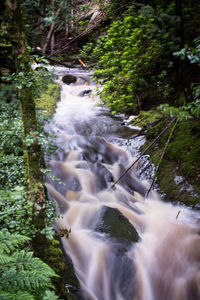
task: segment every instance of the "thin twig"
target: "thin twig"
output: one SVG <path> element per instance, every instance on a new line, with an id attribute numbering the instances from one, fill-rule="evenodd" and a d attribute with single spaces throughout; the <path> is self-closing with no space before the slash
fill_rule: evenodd
<path id="1" fill-rule="evenodd" d="M 180 210 L 179 210 L 176 216 L 176 221 L 178 219 L 180 212 Z"/>
<path id="2" fill-rule="evenodd" d="M 127 168 L 117 180 L 113 183 L 109 189 L 109 190 L 113 188 L 126 174 L 140 159 L 152 146 L 156 143 L 167 130 L 172 123 L 178 118 L 176 117 L 173 118 L 173 119 L 162 131 L 152 142 L 141 154 L 131 165 Z"/>
<path id="3" fill-rule="evenodd" d="M 146 194 L 145 198 L 147 198 L 151 190 L 152 189 L 155 182 L 155 178 L 156 180 L 158 170 L 162 161 L 166 151 L 171 139 L 176 126 L 178 122 L 178 119 L 176 119 L 176 122 L 173 127 L 169 135 L 168 139 L 166 143 L 163 151 L 157 166 L 156 169 L 155 174 L 154 172 L 153 180 L 149 189 Z"/>

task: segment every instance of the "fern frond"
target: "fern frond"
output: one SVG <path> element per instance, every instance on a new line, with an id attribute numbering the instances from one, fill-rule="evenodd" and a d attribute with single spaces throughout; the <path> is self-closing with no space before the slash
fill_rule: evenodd
<path id="1" fill-rule="evenodd" d="M 32 269 L 34 261 L 33 254 L 33 252 L 30 252 L 25 250 L 21 250 L 21 251 L 14 252 L 12 256 L 16 264 L 20 264 L 20 263 L 27 267 L 28 268 L 30 267 Z"/>
<path id="2" fill-rule="evenodd" d="M 1 230 L 0 233 L 0 252 L 4 252 L 9 253 L 17 248 L 21 245 L 22 245 L 29 240 L 29 238 L 21 235 L 19 234 L 11 234 L 6 230 Z"/>
<path id="3" fill-rule="evenodd" d="M 36 298 L 32 295 L 26 292 L 16 292 L 18 293 L 9 292 L 1 290 L 0 291 L 0 299 L 3 300 L 36 300 Z"/>
<path id="4" fill-rule="evenodd" d="M 16 269 L 12 268 L 4 272 L 2 276 L 0 278 L 1 284 L 0 282 L 0 287 L 4 287 L 5 289 L 9 291 L 18 290 L 25 290 L 30 291 L 35 290 L 46 287 L 52 287 L 52 284 L 50 278 L 46 276 L 47 275 L 39 271 L 25 271 L 17 272 Z"/>
<path id="5" fill-rule="evenodd" d="M 0 252 L 0 268 L 2 264 L 3 265 L 4 265 L 9 263 L 13 261 L 13 258 L 7 254 Z"/>
<path id="6" fill-rule="evenodd" d="M 18 247 L 26 242 L 29 238 L 16 234 L 11 234 L 5 230 L 0 232 L 0 300 L 30 300 L 43 299 L 54 300 L 58 299 L 54 292 L 49 289 L 53 289 L 53 286 L 51 282 L 51 277 L 59 277 L 51 268 L 37 257 L 33 257 L 33 253 L 27 250 L 20 250 Z M 40 298 L 36 297 L 40 294 Z"/>
<path id="7" fill-rule="evenodd" d="M 54 291 L 46 290 L 42 298 L 42 300 L 57 300 L 58 299 L 58 295 L 57 297 Z"/>
<path id="8" fill-rule="evenodd" d="M 15 300 L 36 300 L 36 297 L 31 294 L 27 292 L 17 292 Z"/>
<path id="9" fill-rule="evenodd" d="M 0 299 L 3 300 L 15 300 L 15 298 L 16 294 L 14 292 L 14 294 L 10 292 L 2 290 L 0 290 Z"/>
<path id="10" fill-rule="evenodd" d="M 54 271 L 53 269 L 52 269 L 45 263 L 38 258 L 37 257 L 33 257 L 33 252 L 22 250 L 21 251 L 15 252 L 12 256 L 15 263 L 16 264 L 19 266 L 21 263 L 24 267 L 24 270 L 34 270 L 38 272 L 44 273 L 46 276 L 53 277 L 59 277 Z"/>
<path id="11" fill-rule="evenodd" d="M 11 291 L 16 288 L 20 288 L 21 290 L 25 290 L 29 291 L 38 289 L 46 287 L 53 287 L 51 282 L 50 277 L 58 277 L 54 271 L 46 264 L 39 259 L 34 257 L 32 252 L 28 252 L 22 249 L 21 251 L 13 253 L 11 256 L 12 260 L 10 261 L 8 266 L 1 266 L 3 273 L 0 278 L 0 286 L 6 288 L 6 290 Z"/>

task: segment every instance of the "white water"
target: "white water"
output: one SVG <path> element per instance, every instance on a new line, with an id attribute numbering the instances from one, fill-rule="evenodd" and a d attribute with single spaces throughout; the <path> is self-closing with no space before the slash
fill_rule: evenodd
<path id="1" fill-rule="evenodd" d="M 156 192 L 151 192 L 147 200 L 144 197 L 149 186 L 148 182 L 136 179 L 136 166 L 113 189 L 109 188 L 112 184 L 135 159 L 131 153 L 139 153 L 133 149 L 127 150 L 116 145 L 126 145 L 123 135 L 128 132 L 131 148 L 138 140 L 134 130 L 122 126 L 120 118 L 113 119 L 105 108 L 97 105 L 97 96 L 78 96 L 82 90 L 94 89 L 94 85 L 85 86 L 83 81 L 82 85 L 68 85 L 62 84 L 61 100 L 58 104 L 54 119 L 50 126 L 52 131 L 57 135 L 58 155 L 51 163 L 53 173 L 66 184 L 60 184 L 50 181 L 47 185 L 49 192 L 58 205 L 58 210 L 63 216 L 56 221 L 56 230 L 66 229 L 71 230 L 69 237 L 62 237 L 63 248 L 71 258 L 77 275 L 81 285 L 85 299 L 94 300 L 191 300 L 200 299 L 200 220 L 196 212 L 182 206 L 162 202 Z M 109 232 L 96 230 L 102 222 L 104 207 L 117 209 L 128 220 L 139 235 L 139 241 L 126 243 L 121 239 L 109 236 Z M 117 231 L 121 230 L 122 223 L 117 219 L 115 224 Z M 123 127 L 123 132 L 119 131 Z M 78 73 L 75 69 L 74 73 Z"/>

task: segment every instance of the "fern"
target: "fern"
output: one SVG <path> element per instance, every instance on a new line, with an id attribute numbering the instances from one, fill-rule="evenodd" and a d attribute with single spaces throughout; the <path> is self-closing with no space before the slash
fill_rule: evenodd
<path id="1" fill-rule="evenodd" d="M 0 249 L 0 265 L 6 264 L 12 261 L 12 257 L 11 257 L 7 254 L 6 253 L 2 253 Z"/>
<path id="2" fill-rule="evenodd" d="M 14 250 L 19 247 L 19 246 L 24 244 L 25 242 L 29 240 L 30 239 L 26 237 L 18 234 L 11 234 L 6 230 L 5 229 L 0 231 L 0 255 L 2 251 L 3 252 L 9 253 L 13 250 Z"/>
<path id="3" fill-rule="evenodd" d="M 51 300 L 59 299 L 52 290 L 53 286 L 51 282 L 51 277 L 57 276 L 55 272 L 46 264 L 37 257 L 33 257 L 33 253 L 26 249 L 20 249 L 24 243 L 28 241 L 28 238 L 18 234 L 10 234 L 7 230 L 2 230 L 0 233 L 0 299 L 5 300 L 30 300 L 34 299 Z"/>
<path id="4" fill-rule="evenodd" d="M 55 294 L 55 293 L 49 290 L 46 290 L 43 296 L 42 300 L 57 300 L 58 298 Z"/>
<path id="5" fill-rule="evenodd" d="M 3 300 L 35 300 L 36 298 L 32 295 L 26 292 L 21 292 L 19 291 L 16 293 L 4 291 L 0 291 L 0 299 Z"/>

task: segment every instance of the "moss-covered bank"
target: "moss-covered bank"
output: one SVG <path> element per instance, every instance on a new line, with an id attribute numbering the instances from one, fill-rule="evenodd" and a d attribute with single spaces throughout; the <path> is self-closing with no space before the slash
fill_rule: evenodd
<path id="1" fill-rule="evenodd" d="M 54 112 L 56 108 L 56 104 L 58 100 L 59 102 L 60 96 L 60 86 L 51 80 L 49 78 L 45 84 L 45 87 L 43 87 L 43 90 L 41 94 L 37 97 L 35 97 L 35 103 L 40 112 L 47 115 L 51 116 Z"/>
<path id="2" fill-rule="evenodd" d="M 179 122 L 176 127 L 161 164 L 158 170 L 157 177 L 157 181 L 160 187 L 166 194 L 167 200 L 184 203 L 185 205 L 194 206 L 199 203 L 200 199 L 200 120 L 191 120 L 189 121 Z M 144 132 L 147 138 L 147 142 L 142 149 L 143 151 L 149 143 L 155 138 L 170 121 L 167 117 L 155 110 L 149 110 L 151 111 L 141 112 L 139 116 L 134 121 L 134 123 L 142 127 L 142 132 Z M 150 155 L 154 164 L 157 165 L 166 143 L 171 129 L 171 126 L 162 137 L 148 152 Z"/>

